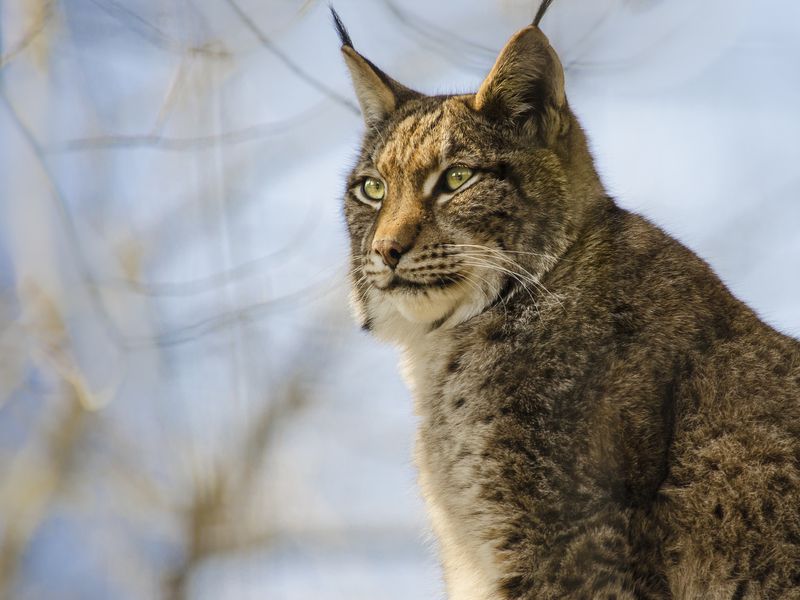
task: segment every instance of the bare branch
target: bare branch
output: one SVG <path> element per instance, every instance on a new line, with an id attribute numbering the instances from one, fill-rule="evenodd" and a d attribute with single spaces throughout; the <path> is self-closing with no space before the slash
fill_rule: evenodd
<path id="1" fill-rule="evenodd" d="M 91 0 L 92 3 L 115 19 L 129 30 L 135 33 L 153 45 L 164 50 L 175 53 L 200 55 L 208 58 L 225 59 L 230 57 L 230 53 L 224 48 L 218 48 L 215 43 L 206 44 L 198 46 L 188 46 L 170 36 L 154 24 L 124 5 L 114 0 Z"/>
<path id="2" fill-rule="evenodd" d="M 415 16 L 400 7 L 392 0 L 384 0 L 384 4 L 391 14 L 414 38 L 421 45 L 431 50 L 460 68 L 483 74 L 487 71 L 496 58 L 498 51 L 466 39 L 426 20 Z"/>
<path id="3" fill-rule="evenodd" d="M 125 347 L 123 336 L 107 309 L 101 295 L 94 284 L 94 278 L 87 259 L 84 254 L 77 228 L 66 202 L 65 197 L 47 163 L 43 149 L 30 130 L 23 122 L 7 95 L 0 79 L 0 97 L 7 108 L 12 120 L 22 136 L 34 154 L 51 190 L 50 196 L 61 219 L 65 229 L 67 242 L 71 246 L 73 257 L 82 280 L 111 341 L 120 348 Z"/>
<path id="4" fill-rule="evenodd" d="M 302 355 L 293 363 L 297 366 L 288 374 L 286 384 L 272 400 L 266 399 L 257 415 L 250 422 L 233 456 L 235 462 L 226 471 L 219 467 L 212 471 L 210 480 L 196 481 L 191 503 L 182 511 L 187 540 L 184 560 L 167 576 L 165 584 L 168 599 L 181 600 L 187 597 L 187 589 L 192 573 L 206 558 L 225 553 L 240 553 L 272 543 L 278 535 L 270 525 L 253 528 L 245 519 L 250 502 L 257 494 L 257 486 L 261 484 L 260 472 L 269 447 L 280 427 L 292 418 L 296 418 L 307 406 L 310 400 L 306 384 L 309 372 L 317 372 L 325 354 L 330 354 L 335 346 L 329 343 L 320 346 L 320 352 L 311 353 L 314 358 L 309 362 L 307 346 L 303 346 Z"/>
<path id="5" fill-rule="evenodd" d="M 311 207 L 294 235 L 287 236 L 291 241 L 276 250 L 261 256 L 207 276 L 181 281 L 174 281 L 150 282 L 130 277 L 103 282 L 102 286 L 111 285 L 149 296 L 158 297 L 173 296 L 171 297 L 190 296 L 210 292 L 237 281 L 264 274 L 263 266 L 286 256 L 296 251 L 296 241 L 301 234 L 308 235 L 315 225 L 314 221 L 319 218 L 319 212 Z"/>
<path id="6" fill-rule="evenodd" d="M 240 129 L 210 135 L 181 138 L 171 138 L 156 134 L 130 135 L 110 135 L 73 139 L 49 148 L 47 153 L 64 153 L 107 148 L 112 149 L 123 149 L 139 147 L 150 147 L 154 149 L 168 151 L 193 151 L 213 146 L 218 144 L 233 145 L 255 141 L 272 136 L 283 134 L 308 122 L 310 117 L 318 114 L 320 104 L 292 118 L 281 121 L 251 125 Z"/>
<path id="7" fill-rule="evenodd" d="M 258 40 L 262 46 L 277 58 L 299 78 L 318 91 L 356 115 L 360 114 L 359 108 L 352 102 L 310 74 L 274 44 L 256 24 L 250 16 L 233 0 L 225 0 L 246 27 Z"/>
<path id="8" fill-rule="evenodd" d="M 332 277 L 322 282 L 311 284 L 295 292 L 272 299 L 252 304 L 242 308 L 199 320 L 195 323 L 172 330 L 155 336 L 133 337 L 128 337 L 128 347 L 137 348 L 153 346 L 168 347 L 196 341 L 201 337 L 245 321 L 251 321 L 284 310 L 293 310 L 297 308 L 298 304 L 312 302 L 328 294 L 344 285 L 339 277 Z"/>
<path id="9" fill-rule="evenodd" d="M 186 73 L 190 68 L 193 62 L 193 55 L 183 55 L 180 59 L 177 67 L 167 90 L 151 130 L 152 134 L 160 134 L 167 123 L 185 86 L 187 77 Z"/>
<path id="10" fill-rule="evenodd" d="M 0 56 L 0 70 L 5 67 L 29 47 L 43 31 L 53 15 L 53 4 L 52 0 L 47 0 L 42 5 L 41 12 L 28 30 L 17 43 L 13 46 L 5 53 Z"/>

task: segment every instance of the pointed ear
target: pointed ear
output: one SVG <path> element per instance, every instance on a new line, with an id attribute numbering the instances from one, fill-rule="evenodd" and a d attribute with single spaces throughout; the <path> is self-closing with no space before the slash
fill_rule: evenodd
<path id="1" fill-rule="evenodd" d="M 342 46 L 342 51 L 345 61 L 350 73 L 354 88 L 365 122 L 369 125 L 373 125 L 383 120 L 398 107 L 398 97 L 389 78 L 369 61 L 349 46 Z"/>
<path id="2" fill-rule="evenodd" d="M 563 69 L 557 55 L 540 29 L 535 26 L 529 26 L 515 34 L 502 50 L 492 69 L 474 97 L 476 110 L 486 112 L 496 118 L 507 119 L 522 125 L 533 126 L 538 134 L 549 144 L 565 131 L 569 121 L 565 117 L 566 102 Z"/>
<path id="3" fill-rule="evenodd" d="M 331 11 L 338 34 L 342 43 L 341 49 L 352 80 L 357 98 L 365 121 L 368 126 L 374 125 L 388 117 L 400 104 L 412 98 L 420 95 L 395 81 L 380 70 L 371 62 L 355 50 L 350 37 L 337 13 L 330 7 Z"/>

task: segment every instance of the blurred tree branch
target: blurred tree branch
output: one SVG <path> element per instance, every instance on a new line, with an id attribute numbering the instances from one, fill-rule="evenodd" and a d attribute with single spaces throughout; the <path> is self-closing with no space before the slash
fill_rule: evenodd
<path id="1" fill-rule="evenodd" d="M 452 32 L 419 17 L 413 15 L 399 6 L 392 0 L 383 0 L 384 4 L 394 19 L 421 45 L 433 51 L 460 68 L 485 75 L 497 56 L 497 50 L 482 45 L 463 38 Z"/>
<path id="2" fill-rule="evenodd" d="M 261 123 L 222 133 L 209 135 L 183 138 L 172 138 L 157 134 L 129 135 L 110 135 L 75 139 L 53 146 L 48 152 L 55 153 L 81 151 L 108 148 L 122 148 L 150 147 L 170 151 L 195 151 L 221 144 L 232 145 L 254 141 L 286 133 L 308 122 L 309 118 L 317 113 L 319 107 L 315 106 L 290 119 L 271 123 Z"/>
<path id="3" fill-rule="evenodd" d="M 264 267 L 297 252 L 296 241 L 301 235 L 309 235 L 317 225 L 319 214 L 315 207 L 310 206 L 304 218 L 294 234 L 289 236 L 290 241 L 273 251 L 253 259 L 244 261 L 229 268 L 205 276 L 179 281 L 147 281 L 131 275 L 124 278 L 101 282 L 100 285 L 114 287 L 154 297 L 172 297 L 191 296 L 210 292 L 239 281 L 264 274 Z"/>
<path id="4" fill-rule="evenodd" d="M 0 69 L 4 68 L 31 45 L 44 31 L 53 14 L 53 0 L 44 0 L 36 5 L 37 8 L 36 13 L 33 17 L 33 23 L 18 41 L 4 53 L 0 55 Z"/>
<path id="5" fill-rule="evenodd" d="M 32 537 L 46 514 L 52 500 L 69 479 L 70 469 L 78 443 L 83 435 L 87 413 L 80 402 L 78 393 L 73 389 L 68 389 L 65 394 L 68 407 L 58 424 L 44 434 L 46 453 L 46 461 L 40 461 L 31 456 L 18 456 L 14 469 L 5 476 L 1 494 L 4 519 L 2 542 L 0 546 L 0 595 L 5 598 L 12 598 L 18 569 Z"/>
<path id="6" fill-rule="evenodd" d="M 276 310 L 285 306 L 294 307 L 298 299 L 306 299 L 326 293 L 331 288 L 330 283 L 316 283 L 303 288 L 295 293 L 257 303 L 245 308 L 200 320 L 190 325 L 184 326 L 159 334 L 154 337 L 129 335 L 121 331 L 106 308 L 101 291 L 102 285 L 93 273 L 82 247 L 76 225 L 59 185 L 48 167 L 43 149 L 30 130 L 23 122 L 3 90 L 0 87 L 0 97 L 6 105 L 13 121 L 34 153 L 49 184 L 56 207 L 67 234 L 67 238 L 84 284 L 111 339 L 122 350 L 152 346 L 169 346 L 195 340 L 199 336 L 265 312 Z"/>
<path id="7" fill-rule="evenodd" d="M 229 553 L 241 553 L 268 545 L 277 535 L 271 526 L 253 527 L 247 523 L 248 507 L 257 496 L 257 488 L 261 483 L 261 472 L 269 445 L 273 442 L 279 426 L 300 413 L 308 405 L 309 399 L 304 383 L 308 376 L 308 368 L 317 369 L 325 357 L 316 356 L 311 365 L 308 359 L 296 364 L 301 365 L 288 376 L 284 390 L 271 399 L 265 398 L 257 416 L 246 430 L 242 442 L 231 455 L 233 459 L 230 464 L 213 468 L 208 479 L 196 480 L 190 503 L 180 511 L 185 530 L 186 544 L 183 560 L 166 575 L 165 582 L 167 597 L 172 600 L 185 600 L 188 596 L 188 587 L 193 572 L 206 560 L 214 556 Z"/>
<path id="8" fill-rule="evenodd" d="M 230 52 L 224 47 L 219 47 L 217 42 L 211 42 L 197 46 L 189 45 L 174 39 L 157 26 L 126 6 L 114 0 L 91 0 L 92 3 L 115 19 L 127 28 L 155 46 L 173 53 L 199 55 L 207 58 L 220 59 L 230 58 Z"/>
<path id="9" fill-rule="evenodd" d="M 232 311 L 226 311 L 220 314 L 198 320 L 194 323 L 163 332 L 154 337 L 145 336 L 137 337 L 129 337 L 129 347 L 136 348 L 156 346 L 161 347 L 169 347 L 196 341 L 201 337 L 238 323 L 246 323 L 262 317 L 268 314 L 272 315 L 282 310 L 295 310 L 299 303 L 310 303 L 330 293 L 335 289 L 344 285 L 338 276 L 332 276 L 323 281 L 311 284 L 291 293 L 285 294 L 277 298 L 251 304 Z"/>
<path id="10" fill-rule="evenodd" d="M 1 77 L 0 80 L 0 96 L 20 134 L 30 148 L 40 167 L 49 185 L 56 210 L 64 227 L 67 242 L 72 250 L 72 257 L 91 300 L 97 309 L 97 313 L 104 325 L 111 341 L 121 348 L 125 346 L 123 336 L 106 308 L 102 296 L 93 284 L 94 280 L 91 269 L 80 242 L 80 236 L 67 204 L 65 197 L 47 163 L 43 149 L 30 130 L 23 122 L 19 114 L 8 97 Z"/>
<path id="11" fill-rule="evenodd" d="M 247 13 L 233 0 L 225 0 L 244 25 L 258 40 L 263 47 L 277 58 L 299 78 L 313 88 L 357 116 L 360 115 L 360 109 L 351 101 L 310 74 L 285 53 L 276 46 L 256 24 L 252 17 Z"/>
<path id="12" fill-rule="evenodd" d="M 25 551 L 44 517 L 52 500 L 66 484 L 72 475 L 75 455 L 87 424 L 88 411 L 95 408 L 96 404 L 72 358 L 64 320 L 56 304 L 34 283 L 25 286 L 27 321 L 26 328 L 36 342 L 32 345 L 43 372 L 57 376 L 57 388 L 61 393 L 56 395 L 61 413 L 55 422 L 43 427 L 40 435 L 34 437 L 41 445 L 29 446 L 15 457 L 0 486 L 0 506 L 4 517 L 2 543 L 0 547 L 0 591 L 3 597 L 12 597 L 17 573 Z"/>

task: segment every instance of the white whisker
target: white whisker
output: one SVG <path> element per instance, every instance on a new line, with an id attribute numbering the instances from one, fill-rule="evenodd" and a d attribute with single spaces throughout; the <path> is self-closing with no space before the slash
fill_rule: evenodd
<path id="1" fill-rule="evenodd" d="M 559 297 L 553 293 L 542 283 L 538 277 L 534 275 L 513 259 L 505 254 L 509 251 L 504 251 L 486 246 L 471 244 L 447 244 L 446 247 L 455 249 L 462 248 L 467 248 L 471 250 L 461 250 L 458 254 L 475 258 L 484 258 L 495 257 L 520 270 L 531 284 L 557 302 L 563 310 L 564 306 Z M 532 253 L 519 251 L 518 254 L 525 254 L 545 258 L 552 262 L 557 260 L 555 256 L 536 253 Z"/>
<path id="2" fill-rule="evenodd" d="M 490 270 L 494 270 L 508 275 L 520 283 L 528 294 L 538 314 L 539 313 L 538 304 L 531 291 L 526 283 L 531 284 L 523 276 L 500 265 L 490 262 L 484 257 L 467 257 L 470 261 L 462 260 L 462 264 L 469 266 L 482 267 Z"/>

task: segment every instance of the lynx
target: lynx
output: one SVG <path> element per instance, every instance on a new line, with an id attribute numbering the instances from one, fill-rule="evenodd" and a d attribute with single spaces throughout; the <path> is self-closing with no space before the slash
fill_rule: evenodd
<path id="1" fill-rule="evenodd" d="M 352 304 L 363 328 L 401 348 L 403 373 L 412 392 L 419 421 L 416 449 L 419 482 L 438 544 L 448 596 L 453 600 L 642 599 L 721 599 L 800 598 L 800 342 L 772 330 L 730 292 L 701 259 L 644 218 L 620 208 L 604 191 L 582 130 L 566 99 L 562 64 L 538 24 L 549 2 L 543 4 L 533 23 L 512 36 L 475 94 L 427 97 L 398 83 L 357 52 L 339 18 L 333 14 L 366 127 L 361 152 L 345 186 L 344 212 L 351 243 Z"/>

